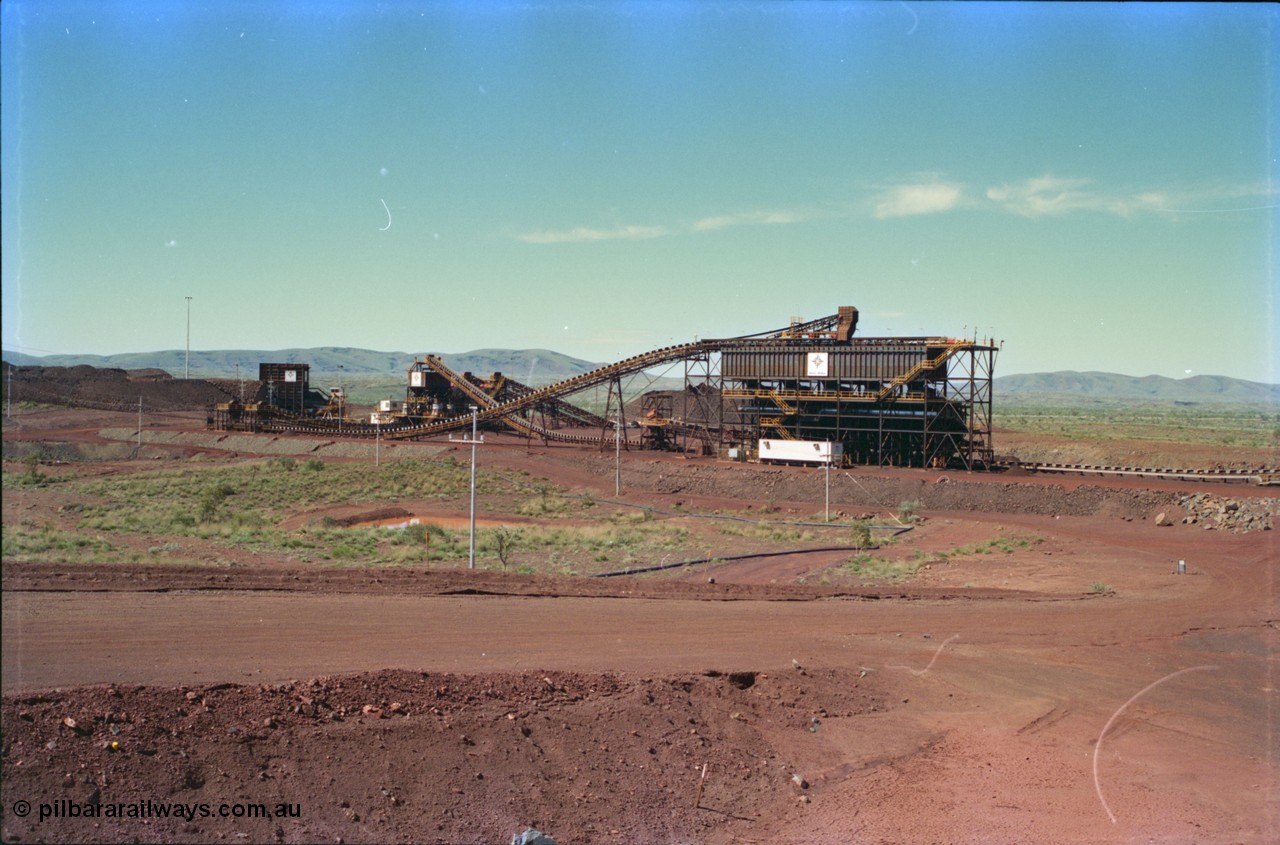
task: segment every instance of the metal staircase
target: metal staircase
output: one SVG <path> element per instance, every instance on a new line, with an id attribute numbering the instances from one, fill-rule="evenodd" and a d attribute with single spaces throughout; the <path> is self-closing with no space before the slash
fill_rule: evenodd
<path id="1" fill-rule="evenodd" d="M 876 400 L 884 400 L 897 389 L 908 383 L 913 379 L 925 372 L 936 368 L 958 351 L 968 348 L 972 345 L 971 341 L 960 339 L 951 339 L 943 351 L 933 359 L 927 359 L 918 363 L 905 373 L 900 374 L 884 384 L 876 395 Z"/>

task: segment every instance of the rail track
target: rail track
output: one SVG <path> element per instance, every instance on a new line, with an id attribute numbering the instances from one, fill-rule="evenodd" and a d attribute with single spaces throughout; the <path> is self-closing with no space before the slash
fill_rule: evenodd
<path id="1" fill-rule="evenodd" d="M 1180 468 L 1150 468 L 1080 464 L 1026 462 L 1014 461 L 997 461 L 994 465 L 1007 469 L 1017 468 L 1036 473 L 1050 473 L 1123 477 L 1132 477 L 1190 481 L 1251 483 L 1263 486 L 1280 485 L 1280 470 L 1271 467 L 1237 470 L 1211 470 Z"/>

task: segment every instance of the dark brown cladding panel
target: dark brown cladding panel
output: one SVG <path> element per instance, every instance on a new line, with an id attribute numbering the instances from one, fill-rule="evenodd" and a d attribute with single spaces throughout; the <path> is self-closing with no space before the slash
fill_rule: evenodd
<path id="1" fill-rule="evenodd" d="M 829 346 L 804 349 L 727 350 L 722 354 L 721 373 L 726 380 L 837 380 L 844 381 L 867 380 L 889 380 L 908 372 L 924 361 L 931 350 L 923 346 L 899 347 L 882 346 L 864 349 L 834 348 Z M 810 360 L 814 354 L 826 355 L 825 366 L 826 375 L 821 375 L 823 362 Z"/>

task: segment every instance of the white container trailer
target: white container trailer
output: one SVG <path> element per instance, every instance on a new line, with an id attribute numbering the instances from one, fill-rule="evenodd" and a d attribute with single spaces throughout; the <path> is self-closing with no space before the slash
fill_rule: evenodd
<path id="1" fill-rule="evenodd" d="M 842 444 L 838 442 L 772 439 L 759 439 L 758 456 L 761 463 L 789 463 L 811 465 L 840 464 L 843 452 Z"/>

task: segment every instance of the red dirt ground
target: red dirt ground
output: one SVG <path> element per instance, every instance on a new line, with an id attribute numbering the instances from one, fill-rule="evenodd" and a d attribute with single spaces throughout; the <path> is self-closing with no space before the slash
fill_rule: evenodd
<path id="1" fill-rule="evenodd" d="M 1278 837 L 1276 532 L 1155 526 L 1155 507 L 1181 520 L 1183 496 L 1204 492 L 1274 515 L 1277 491 L 1234 485 L 977 475 L 858 469 L 832 491 L 842 511 L 886 513 L 906 498 L 921 499 L 925 521 L 902 539 L 897 555 L 929 555 L 1005 537 L 1029 541 L 1011 551 L 935 558 L 906 582 L 817 584 L 810 577 L 849 554 L 779 557 L 617 580 L 405 569 L 319 570 L 253 558 L 229 568 L 3 564 L 3 836 L 5 841 L 504 842 L 531 825 L 565 842 L 1275 842 Z M 697 511 L 775 507 L 810 515 L 823 504 L 813 471 L 726 465 L 644 453 L 625 456 L 626 501 Z M 612 495 L 612 457 L 565 448 L 527 448 L 512 441 L 486 451 L 486 460 L 604 498 Z M 7 431 L 5 437 L 110 447 L 110 415 L 61 412 Z M 140 801 L 208 805 L 211 815 L 187 821 L 155 818 L 39 818 L 39 804 L 66 809 L 59 799 L 105 810 Z M 6 493 L 3 521 L 56 519 L 55 493 Z M 294 819 L 220 818 L 220 805 L 241 801 L 300 805 Z M 154 447 L 161 461 L 218 455 L 214 445 Z M 47 472 L 130 472 L 140 461 L 47 468 Z"/>

